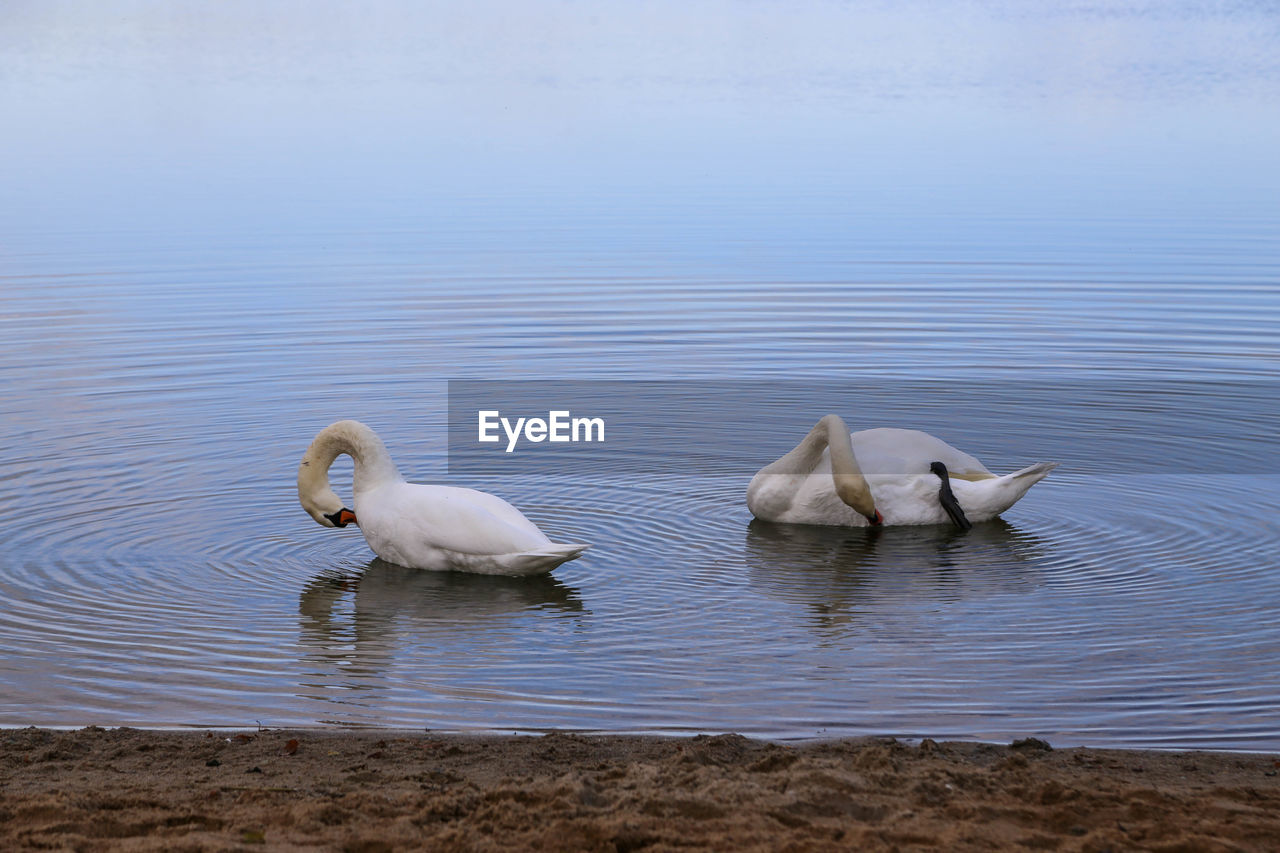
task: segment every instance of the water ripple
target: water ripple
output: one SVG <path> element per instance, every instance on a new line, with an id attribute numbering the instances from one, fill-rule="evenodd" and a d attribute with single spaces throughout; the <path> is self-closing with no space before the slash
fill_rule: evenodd
<path id="1" fill-rule="evenodd" d="M 351 268 L 298 264 L 109 271 L 49 279 L 10 275 L 0 296 L 0 368 L 10 388 L 0 429 L 0 474 L 13 515 L 0 565 L 3 724 L 340 724 L 472 729 L 737 730 L 778 737 L 889 732 L 991 738 L 1034 732 L 1075 743 L 1274 747 L 1275 679 L 1279 478 L 1265 468 L 1275 413 L 1257 402 L 1276 334 L 1272 265 L 1129 270 L 1091 264 L 901 264 L 868 260 L 844 268 L 847 278 L 703 275 L 694 285 L 677 275 L 465 275 L 396 264 Z M 718 448 L 692 425 L 667 447 L 629 446 L 605 470 L 466 478 L 516 504 L 555 539 L 592 543 L 587 555 L 538 580 L 416 573 L 373 560 L 357 529 L 321 530 L 295 504 L 296 460 L 317 428 L 342 416 L 377 425 L 407 475 L 447 482 L 447 378 L 495 376 L 631 378 L 749 376 L 768 385 L 759 406 L 732 408 L 723 382 L 695 388 L 726 421 Z M 923 396 L 900 377 L 953 375 L 984 399 L 946 425 L 957 445 L 993 448 L 1012 464 L 1029 462 L 1010 446 L 1069 451 L 1064 465 L 1000 520 L 961 534 L 947 528 L 852 530 L 770 525 L 751 520 L 743 499 L 746 482 L 790 427 L 822 413 L 812 392 L 777 380 L 797 373 L 811 378 L 849 418 L 923 412 Z M 1172 379 L 1182 383 L 1181 411 L 1132 395 L 1111 409 L 1051 398 L 1068 387 L 1105 395 Z M 1189 460 L 1134 424 L 1171 424 L 1195 435 L 1198 457 Z M 1062 367 L 1086 379 L 1050 386 L 1029 411 L 1025 388 Z M 1037 368 L 1008 375 L 1013 345 Z M 365 282 L 364 298 L 339 304 L 351 281 Z M 349 494 L 350 466 L 337 465 L 334 487 Z"/>

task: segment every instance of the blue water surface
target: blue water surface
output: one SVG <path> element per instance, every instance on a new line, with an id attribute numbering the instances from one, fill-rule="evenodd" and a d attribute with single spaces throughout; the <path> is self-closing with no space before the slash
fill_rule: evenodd
<path id="1" fill-rule="evenodd" d="M 1280 323 L 1280 15 L 1267 3 L 900 4 L 385 2 L 320 7 L 234 2 L 6 4 L 0 23 L 0 497 L 8 521 L 0 562 L 0 725 L 350 725 L 467 730 L 736 731 L 776 738 L 869 734 L 996 739 L 1034 735 L 1058 744 L 1280 749 L 1280 580 L 1274 398 Z M 1001 519 L 960 535 L 949 529 L 849 530 L 775 527 L 752 521 L 742 495 L 752 473 L 830 409 L 852 425 L 926 427 L 1004 473 L 1058 453 L 1063 465 Z M 592 551 L 541 579 L 482 578 L 412 571 L 373 560 L 357 530 L 322 531 L 296 506 L 295 465 L 319 428 L 348 416 L 373 425 L 410 478 L 483 487 L 513 502 L 557 540 L 592 543 Z M 662 443 L 642 436 L 592 471 L 450 470 L 449 380 L 694 383 L 699 425 L 721 416 L 701 463 L 665 466 Z M 764 405 L 723 389 L 777 387 Z M 339 460 L 334 483 L 349 494 L 350 464 Z"/>

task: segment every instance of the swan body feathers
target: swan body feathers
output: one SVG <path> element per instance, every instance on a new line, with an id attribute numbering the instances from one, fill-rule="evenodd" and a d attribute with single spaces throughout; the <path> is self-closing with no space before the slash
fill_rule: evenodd
<path id="1" fill-rule="evenodd" d="M 1058 464 L 1044 461 L 1004 476 L 993 475 L 978 459 L 927 433 L 915 430 L 879 428 L 850 433 L 839 415 L 827 415 L 794 450 L 757 472 L 747 490 L 748 509 L 763 521 L 844 526 L 945 524 L 952 520 L 939 498 L 941 479 L 930 467 L 940 461 L 950 475 L 950 489 L 968 521 L 982 522 L 999 516 Z"/>
<path id="2" fill-rule="evenodd" d="M 542 574 L 586 551 L 586 544 L 555 544 L 516 508 L 494 495 L 467 488 L 409 483 L 402 478 L 380 438 L 366 424 L 346 419 L 328 426 L 314 438 L 298 469 L 298 496 L 303 507 L 321 526 L 334 527 L 356 522 L 373 552 L 386 561 L 413 568 L 510 575 Z M 338 455 L 345 453 L 353 458 L 353 512 L 346 509 L 329 484 L 327 471 Z"/>

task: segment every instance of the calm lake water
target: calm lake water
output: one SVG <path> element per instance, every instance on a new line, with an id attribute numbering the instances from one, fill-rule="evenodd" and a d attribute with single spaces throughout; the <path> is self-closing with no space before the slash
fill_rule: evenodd
<path id="1" fill-rule="evenodd" d="M 1001 740 L 1034 735 L 1058 744 L 1280 749 L 1280 382 L 1280 16 L 1263 4 L 1104 4 L 1047 13 L 1017 4 L 899 6 L 675 4 L 587 9 L 495 3 L 462 11 L 390 2 L 306 20 L 293 7 L 232 3 L 174 9 L 15 5 L 0 14 L 0 501 L 8 522 L 0 555 L 0 725 L 377 726 L 465 730 L 734 731 L 775 738 L 876 734 Z M 753 523 L 743 497 L 748 480 L 830 410 L 852 425 L 927 428 L 1003 473 L 1046 458 L 1064 463 L 999 521 L 974 527 L 843 530 Z M 546 578 L 511 579 L 413 571 L 374 560 L 357 529 L 322 530 L 296 505 L 295 466 L 316 431 L 342 417 L 373 425 L 410 479 L 482 487 L 513 502 L 555 539 L 594 546 Z M 590 453 L 468 463 L 450 448 L 450 408 L 493 379 L 512 399 L 562 393 L 611 413 L 619 438 Z M 334 481 L 349 495 L 350 462 L 339 460 Z"/>

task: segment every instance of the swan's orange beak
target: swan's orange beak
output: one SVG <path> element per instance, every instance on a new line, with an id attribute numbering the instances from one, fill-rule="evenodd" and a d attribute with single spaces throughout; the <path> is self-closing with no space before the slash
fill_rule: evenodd
<path id="1" fill-rule="evenodd" d="M 325 515 L 324 518 L 331 522 L 336 527 L 344 527 L 350 523 L 358 523 L 355 514 L 350 509 L 343 508 L 334 513 Z"/>
<path id="2" fill-rule="evenodd" d="M 875 513 L 874 517 L 868 517 L 869 525 L 875 527 L 883 526 L 883 517 L 879 511 L 875 509 Z"/>

